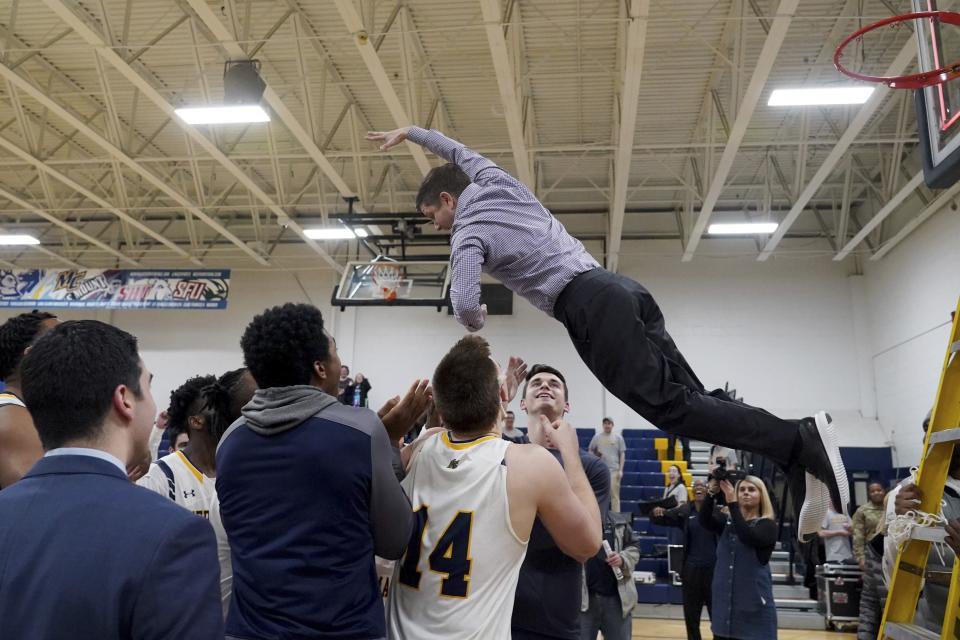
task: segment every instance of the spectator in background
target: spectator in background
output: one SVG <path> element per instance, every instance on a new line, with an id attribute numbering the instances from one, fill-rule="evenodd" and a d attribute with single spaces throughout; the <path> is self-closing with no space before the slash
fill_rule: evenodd
<path id="1" fill-rule="evenodd" d="M 852 525 L 849 517 L 844 514 L 839 514 L 829 507 L 818 535 L 824 542 L 826 563 L 835 564 L 839 563 L 850 564 L 855 563 L 850 541 L 852 534 Z"/>
<path id="2" fill-rule="evenodd" d="M 525 434 L 519 429 L 515 427 L 515 412 L 507 410 L 505 414 L 502 431 L 502 437 L 507 440 L 520 444 L 529 442 Z"/>
<path id="3" fill-rule="evenodd" d="M 602 422 L 602 432 L 595 435 L 591 441 L 588 448 L 590 452 L 603 460 L 610 472 L 610 494 L 611 510 L 620 512 L 620 485 L 623 474 L 626 446 L 622 435 L 613 433 L 614 423 L 609 417 L 605 417 Z"/>
<path id="4" fill-rule="evenodd" d="M 885 489 L 879 481 L 873 481 L 868 484 L 868 502 L 858 508 L 853 517 L 853 554 L 861 569 L 865 569 L 866 544 L 878 529 L 883 518 Z"/>
<path id="5" fill-rule="evenodd" d="M 347 387 L 344 393 L 345 401 L 344 403 L 355 407 L 366 407 L 368 402 L 368 393 L 372 387 L 369 381 L 362 373 L 358 373 L 353 381 Z"/>
<path id="6" fill-rule="evenodd" d="M 164 498 L 130 484 L 125 467 L 149 457 L 148 442 L 157 408 L 150 391 L 151 374 L 138 354 L 136 338 L 104 323 L 89 320 L 64 323 L 39 340 L 23 360 L 23 392 L 46 453 L 20 482 L 0 493 L 0 623 L 0 633 L 6 639 L 55 640 L 63 638 L 166 640 L 173 638 L 212 640 L 225 637 L 217 589 L 217 565 L 214 535 L 209 525 Z"/>
<path id="7" fill-rule="evenodd" d="M 669 510 L 658 507 L 651 512 L 651 522 L 658 525 L 678 528 L 682 530 L 684 551 L 681 572 L 684 617 L 688 640 L 701 640 L 700 622 L 703 606 L 707 606 L 708 616 L 712 616 L 711 605 L 711 588 L 715 564 L 718 538 L 716 533 L 705 528 L 700 522 L 699 513 L 703 509 L 706 495 L 706 486 L 703 480 L 696 479 L 693 486 L 694 500 Z"/>
<path id="8" fill-rule="evenodd" d="M 637 602 L 638 596 L 633 577 L 633 571 L 639 558 L 639 548 L 633 534 L 630 514 L 609 512 L 604 524 L 603 537 L 613 551 L 609 555 L 603 547 L 585 563 L 581 610 L 581 640 L 596 640 L 598 631 L 602 632 L 604 640 L 629 640 L 632 636 L 632 611 Z"/>
<path id="9" fill-rule="evenodd" d="M 205 518 L 209 516 L 209 507 L 215 492 L 215 451 L 217 443 L 210 432 L 201 414 L 204 403 L 201 393 L 203 388 L 217 381 L 213 375 L 193 376 L 171 393 L 169 407 L 167 411 L 169 428 L 176 434 L 171 444 L 173 451 L 150 465 L 146 474 L 138 480 L 137 484 L 172 500 L 177 504 Z M 185 446 L 179 446 L 178 442 L 182 436 L 188 440 Z"/>
<path id="10" fill-rule="evenodd" d="M 346 390 L 353 385 L 349 375 L 350 371 L 348 366 L 342 364 L 340 371 L 338 400 L 344 404 L 352 404 L 347 398 Z"/>
<path id="11" fill-rule="evenodd" d="M 671 497 L 675 499 L 678 506 L 684 504 L 688 501 L 688 493 L 682 473 L 678 465 L 673 464 L 668 467 L 667 476 L 668 483 L 663 492 L 663 498 L 666 499 Z M 682 544 L 683 534 L 679 529 L 671 529 L 667 536 L 669 544 Z"/>
<path id="12" fill-rule="evenodd" d="M 335 636 L 357 638 L 384 638 L 385 615 L 375 573 L 374 554 L 387 559 L 399 559 L 408 545 L 414 514 L 392 468 L 393 448 L 429 405 L 428 384 L 419 380 L 382 420 L 370 410 L 346 407 L 336 401 L 341 366 L 334 339 L 326 332 L 321 312 L 311 305 L 290 303 L 268 309 L 251 321 L 240 338 L 245 361 L 258 386 L 252 400 L 243 408 L 242 419 L 224 434 L 217 449 L 217 491 L 224 528 L 230 543 L 233 574 L 233 594 L 227 619 L 227 635 L 243 638 Z"/>
<path id="13" fill-rule="evenodd" d="M 22 398 L 20 367 L 25 352 L 34 341 L 57 325 L 58 321 L 52 313 L 33 311 L 10 318 L 0 328 L 0 380 L 4 381 L 5 387 L 0 396 L 0 489 L 10 486 L 24 475 L 44 453 L 31 416 Z"/>
<path id="14" fill-rule="evenodd" d="M 769 561 L 775 546 L 777 537 L 777 526 L 771 500 L 763 481 L 755 476 L 748 476 L 734 487 L 726 480 L 719 483 L 714 479 L 709 480 L 708 494 L 698 515 L 702 526 L 720 535 L 712 587 L 712 614 L 711 627 L 715 640 L 733 639 L 740 640 L 769 640 L 777 637 L 777 620 Z M 725 515 L 714 509 L 716 497 L 721 491 L 730 515 Z"/>

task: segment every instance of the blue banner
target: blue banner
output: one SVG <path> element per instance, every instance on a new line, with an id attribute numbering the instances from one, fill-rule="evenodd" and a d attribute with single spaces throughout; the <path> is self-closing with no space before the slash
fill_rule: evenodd
<path id="1" fill-rule="evenodd" d="M 124 269 L 88 270 L 38 270 L 0 270 L 0 308 L 100 308 L 123 309 L 226 309 L 229 290 L 230 270 L 128 270 Z"/>

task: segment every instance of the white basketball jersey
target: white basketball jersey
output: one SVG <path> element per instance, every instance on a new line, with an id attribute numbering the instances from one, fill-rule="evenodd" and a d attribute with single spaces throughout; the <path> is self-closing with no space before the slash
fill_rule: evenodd
<path id="1" fill-rule="evenodd" d="M 448 432 L 442 432 L 426 441 L 402 483 L 415 512 L 415 529 L 405 556 L 398 562 L 390 587 L 388 606 L 389 637 L 394 640 L 471 639 L 495 640 L 509 637 L 515 592 L 520 568 L 528 546 L 514 532 L 510 518 L 506 483 L 508 468 L 503 462 L 507 448 L 514 445 L 494 435 L 484 436 L 468 442 L 452 442 Z"/>
<path id="2" fill-rule="evenodd" d="M 215 493 L 215 479 L 207 477 L 192 464 L 181 451 L 176 451 L 151 464 L 147 473 L 137 481 L 137 484 L 162 495 L 170 497 L 177 504 L 205 518 L 209 518 L 209 508 Z M 160 461 L 166 464 L 173 476 L 172 483 L 160 465 Z"/>

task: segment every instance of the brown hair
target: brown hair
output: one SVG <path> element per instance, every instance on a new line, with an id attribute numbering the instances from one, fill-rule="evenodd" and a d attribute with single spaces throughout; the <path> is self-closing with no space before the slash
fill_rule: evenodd
<path id="1" fill-rule="evenodd" d="M 458 166 L 452 163 L 448 163 L 430 170 L 424 179 L 418 191 L 415 202 L 417 211 L 422 212 L 421 207 L 424 205 L 435 206 L 439 204 L 440 194 L 446 192 L 457 198 L 471 182 L 466 173 Z"/>
<path id="2" fill-rule="evenodd" d="M 434 402 L 445 425 L 460 435 L 472 435 L 485 432 L 494 426 L 500 415 L 501 407 L 497 366 L 491 358 L 489 345 L 486 340 L 478 336 L 466 336 L 456 343 L 438 364 L 433 376 Z"/>

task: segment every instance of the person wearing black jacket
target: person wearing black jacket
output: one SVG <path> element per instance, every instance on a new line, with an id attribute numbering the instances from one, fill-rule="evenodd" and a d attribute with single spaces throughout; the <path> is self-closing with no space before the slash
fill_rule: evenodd
<path id="1" fill-rule="evenodd" d="M 755 476 L 747 476 L 734 487 L 727 481 L 710 480 L 704 506 L 699 513 L 699 521 L 703 527 L 720 535 L 712 587 L 713 598 L 711 627 L 715 640 L 775 640 L 777 636 L 777 618 L 773 595 L 771 571 L 768 564 L 777 539 L 777 529 L 772 504 L 763 481 Z M 716 496 L 721 490 L 727 506 L 726 514 L 714 510 Z"/>
<path id="2" fill-rule="evenodd" d="M 700 623 L 702 609 L 705 604 L 709 615 L 712 619 L 711 591 L 718 539 L 717 533 L 706 528 L 700 523 L 699 513 L 703 510 L 707 492 L 705 483 L 698 478 L 693 485 L 694 501 L 685 503 L 673 509 L 665 510 L 661 507 L 655 507 L 651 513 L 651 522 L 657 525 L 680 528 L 683 533 L 684 557 L 681 572 L 684 617 L 688 640 L 701 640 Z"/>

